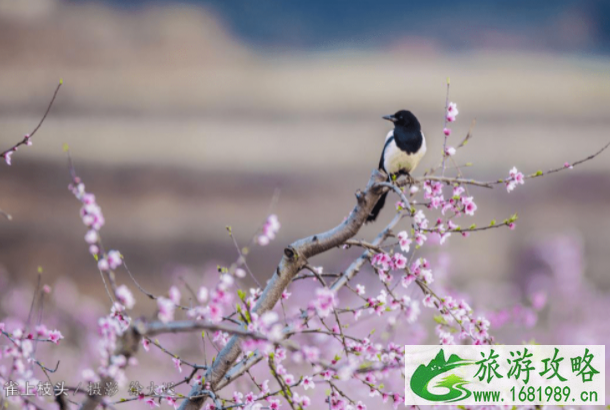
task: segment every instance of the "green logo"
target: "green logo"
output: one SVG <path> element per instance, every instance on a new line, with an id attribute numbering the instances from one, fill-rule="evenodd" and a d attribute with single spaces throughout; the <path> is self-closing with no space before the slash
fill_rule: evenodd
<path id="1" fill-rule="evenodd" d="M 461 377 L 454 374 L 450 374 L 445 377 L 434 385 L 434 387 L 443 387 L 449 390 L 446 394 L 433 394 L 428 390 L 429 384 L 433 379 L 439 375 L 450 371 L 458 367 L 473 364 L 473 360 L 465 360 L 453 353 L 446 361 L 443 349 L 441 349 L 435 358 L 431 360 L 427 366 L 421 365 L 416 369 L 412 376 L 410 383 L 410 387 L 415 394 L 424 399 L 437 402 L 453 402 L 463 400 L 472 395 L 471 391 L 464 387 L 468 382 Z"/>

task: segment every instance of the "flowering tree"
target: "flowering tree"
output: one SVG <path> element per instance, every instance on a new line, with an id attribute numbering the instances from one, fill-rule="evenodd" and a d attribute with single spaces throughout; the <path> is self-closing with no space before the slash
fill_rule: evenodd
<path id="1" fill-rule="evenodd" d="M 284 254 L 265 284 L 259 284 L 249 267 L 246 256 L 256 248 L 263 248 L 274 240 L 281 224 L 272 213 L 246 247 L 239 246 L 230 227 L 226 228 L 237 249 L 236 261 L 218 268 L 214 282 L 198 287 L 172 285 L 163 296 L 146 291 L 126 265 L 130 256 L 106 247 L 102 239 L 104 216 L 94 194 L 89 192 L 70 161 L 70 191 L 80 203 L 86 248 L 95 260 L 108 297 L 107 313 L 96 321 L 96 359 L 85 359 L 89 367 L 71 382 L 86 381 L 86 389 L 53 380 L 58 366 L 48 367 L 38 359 L 39 343 L 62 344 L 62 329 L 52 329 L 42 321 L 43 299 L 52 289 L 39 283 L 26 320 L 0 323 L 2 337 L 0 379 L 5 391 L 1 401 L 22 408 L 77 408 L 81 409 L 167 406 L 183 409 L 267 409 L 292 408 L 364 409 L 377 401 L 396 408 L 404 404 L 404 346 L 422 341 L 422 322 L 433 317 L 439 344 L 495 344 L 489 318 L 470 307 L 469 296 L 435 288 L 437 268 L 426 252 L 429 241 L 446 246 L 451 236 L 468 236 L 487 229 L 516 228 L 517 214 L 480 226 L 473 222 L 478 206 L 475 200 L 476 190 L 502 186 L 509 193 L 527 181 L 575 167 L 599 155 L 608 145 L 586 158 L 549 170 L 524 174 L 514 167 L 504 177 L 483 181 L 467 178 L 453 158 L 472 138 L 472 128 L 460 143 L 450 146 L 451 125 L 459 115 L 457 105 L 449 100 L 448 84 L 444 124 L 444 148 L 438 165 L 413 181 L 401 178 L 391 180 L 380 171 L 374 170 L 365 188 L 356 192 L 356 205 L 342 222 L 330 230 L 300 239 L 285 247 Z M 136 355 L 145 361 L 153 348 L 175 369 L 175 381 L 146 390 L 138 382 L 129 381 L 125 371 L 137 364 Z M 397 196 L 394 218 L 370 240 L 355 238 L 380 196 L 392 190 Z M 162 334 L 202 333 L 203 355 L 182 358 L 174 348 L 158 339 Z M 349 254 L 349 249 L 362 249 L 341 272 L 331 272 L 310 263 L 312 258 L 326 252 Z M 132 313 L 136 302 L 135 291 L 156 302 L 156 311 L 138 319 Z M 61 82 L 40 124 L 20 142 L 1 154 L 9 166 L 19 145 L 31 145 L 31 139 L 50 110 Z M 130 282 L 118 284 L 117 271 L 125 270 Z M 258 285 L 245 291 L 240 288 L 250 281 Z M 534 307 L 544 304 L 543 294 L 533 302 Z M 497 311 L 490 320 L 501 326 Z M 120 388 L 128 395 L 115 397 Z"/>

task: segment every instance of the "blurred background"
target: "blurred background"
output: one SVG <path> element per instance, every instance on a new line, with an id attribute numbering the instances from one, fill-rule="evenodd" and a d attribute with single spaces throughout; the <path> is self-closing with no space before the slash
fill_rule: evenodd
<path id="1" fill-rule="evenodd" d="M 14 154 L 12 167 L 0 166 L 0 208 L 14 216 L 12 221 L 0 219 L 0 281 L 3 313 L 12 314 L 19 299 L 27 304 L 35 285 L 38 265 L 43 267 L 43 282 L 53 285 L 57 301 L 104 312 L 105 297 L 96 267 L 86 249 L 78 202 L 66 188 L 70 180 L 63 143 L 69 144 L 76 169 L 103 209 L 107 222 L 102 232 L 106 247 L 121 250 L 135 275 L 152 291 L 165 292 L 178 275 L 203 280 L 220 264 L 229 265 L 237 255 L 224 226 L 231 225 L 239 243 L 246 243 L 266 218 L 274 192 L 281 192 L 273 208 L 283 226 L 277 239 L 266 248 L 255 248 L 248 262 L 262 283 L 271 275 L 286 244 L 337 225 L 354 206 L 354 192 L 365 185 L 378 160 L 389 124 L 380 117 L 403 108 L 412 110 L 421 120 L 430 149 L 418 172 L 440 162 L 447 76 L 451 78 L 450 98 L 461 110 L 449 142 L 457 146 L 476 118 L 473 140 L 457 155 L 458 164 L 471 163 L 466 175 L 485 180 L 505 177 L 513 166 L 526 173 L 548 169 L 589 156 L 610 140 L 610 3 L 603 0 L 385 2 L 311 0 L 307 2 L 146 1 L 4 0 L 0 2 L 0 149 L 9 148 L 37 124 L 60 77 L 65 81 L 50 115 L 30 146 Z M 530 181 L 508 195 L 504 188 L 473 191 L 479 210 L 473 221 L 481 225 L 519 213 L 516 231 L 492 230 L 465 239 L 455 236 L 431 255 L 446 272 L 445 286 L 476 297 L 472 306 L 496 319 L 496 335 L 504 344 L 531 339 L 555 343 L 607 343 L 610 331 L 593 313 L 609 311 L 610 157 L 606 154 L 573 170 Z M 311 262 L 333 272 L 346 268 L 349 258 L 332 252 Z M 376 224 L 364 228 L 358 236 L 370 239 L 393 214 L 389 206 Z M 154 309 L 153 303 L 140 298 L 143 313 Z"/>

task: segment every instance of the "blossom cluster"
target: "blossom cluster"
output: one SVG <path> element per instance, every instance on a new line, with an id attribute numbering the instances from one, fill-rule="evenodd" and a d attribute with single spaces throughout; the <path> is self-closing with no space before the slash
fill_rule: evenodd
<path id="1" fill-rule="evenodd" d="M 202 285 L 197 292 L 197 300 L 200 304 L 191 308 L 187 312 L 187 316 L 193 319 L 200 320 L 207 320 L 213 323 L 219 323 L 223 318 L 224 312 L 232 307 L 233 297 L 231 290 L 235 282 L 234 276 L 229 273 L 222 273 L 218 282 L 211 290 Z M 166 322 L 172 320 L 174 316 L 174 308 L 177 304 L 178 299 L 175 295 L 172 299 L 164 299 L 160 298 L 158 301 L 159 313 L 159 320 Z"/>
<path id="2" fill-rule="evenodd" d="M 269 245 L 270 241 L 274 239 L 279 230 L 281 226 L 279 221 L 276 215 L 272 213 L 267 219 L 262 229 L 262 233 L 258 236 L 257 241 L 259 245 L 264 246 Z"/>
<path id="3" fill-rule="evenodd" d="M 446 122 L 452 123 L 456 121 L 456 118 L 459 113 L 455 102 L 448 103 L 445 115 Z M 450 146 L 445 148 L 444 155 L 447 156 L 452 156 L 456 154 L 456 149 Z M 451 135 L 452 131 L 450 128 L 446 127 L 442 130 L 446 138 Z"/>
<path id="4" fill-rule="evenodd" d="M 8 400 L 24 408 L 28 408 L 28 397 L 21 395 L 30 394 L 39 400 L 44 398 L 37 393 L 44 389 L 44 383 L 35 376 L 34 371 L 35 366 L 43 367 L 36 357 L 36 343 L 41 342 L 50 342 L 59 345 L 59 341 L 64 338 L 60 331 L 56 329 L 50 330 L 43 324 L 36 325 L 33 331 L 29 330 L 27 326 L 21 326 L 9 331 L 4 323 L 0 322 L 0 339 L 4 338 L 9 342 L 5 345 L 0 346 L 0 359 L 4 358 L 12 360 L 10 368 L 0 364 L 0 386 L 5 386 L 6 383 L 15 382 L 18 387 L 20 395 L 10 396 Z M 27 385 L 30 388 L 26 391 Z"/>
<path id="5" fill-rule="evenodd" d="M 464 300 L 456 300 L 450 296 L 446 296 L 441 299 L 429 293 L 424 298 L 423 304 L 427 307 L 438 310 L 440 314 L 436 331 L 441 344 L 456 344 L 453 334 L 455 330 L 454 326 L 458 325 L 458 339 L 463 340 L 470 340 L 474 345 L 486 344 L 490 344 L 492 340 L 489 334 L 490 322 L 485 318 L 480 316 L 475 319 L 473 317 L 473 312 L 468 303 Z"/>
<path id="6" fill-rule="evenodd" d="M 509 192 L 513 191 L 518 184 L 519 184 L 523 185 L 525 181 L 524 182 L 525 177 L 524 177 L 523 173 L 519 172 L 516 167 L 513 167 L 509 172 L 509 178 L 505 181 L 507 192 Z"/>
<path id="7" fill-rule="evenodd" d="M 116 270 L 122 263 L 122 257 L 119 251 L 115 250 L 109 251 L 106 255 L 102 255 L 101 239 L 99 232 L 106 222 L 100 206 L 97 204 L 95 194 L 86 192 L 84 183 L 76 176 L 68 188 L 82 204 L 80 214 L 83 224 L 89 228 L 85 236 L 85 240 L 89 247 L 89 251 L 98 261 L 98 267 L 101 271 Z"/>

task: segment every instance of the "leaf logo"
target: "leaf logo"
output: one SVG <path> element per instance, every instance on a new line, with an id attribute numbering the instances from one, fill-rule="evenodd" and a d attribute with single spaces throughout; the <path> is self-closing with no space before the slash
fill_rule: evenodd
<path id="1" fill-rule="evenodd" d="M 446 361 L 443 349 L 440 350 L 436 357 L 429 362 L 427 366 L 421 365 L 414 372 L 410 382 L 410 386 L 413 392 L 420 397 L 427 400 L 437 402 L 453 402 L 463 400 L 471 396 L 471 391 L 464 387 L 468 382 L 461 377 L 454 374 L 447 375 L 434 385 L 434 387 L 442 387 L 450 390 L 444 394 L 433 394 L 428 390 L 430 382 L 436 377 L 458 367 L 473 364 L 473 360 L 465 360 L 454 354 L 451 355 Z"/>

